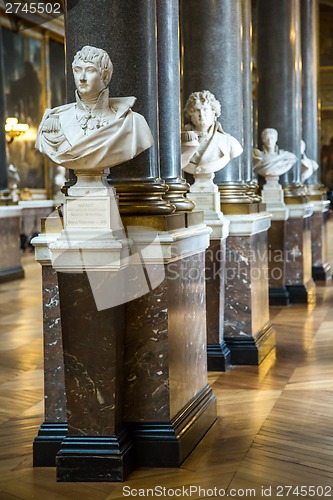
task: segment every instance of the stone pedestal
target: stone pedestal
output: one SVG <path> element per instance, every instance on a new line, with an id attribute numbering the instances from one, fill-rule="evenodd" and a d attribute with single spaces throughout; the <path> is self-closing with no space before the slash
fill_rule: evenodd
<path id="1" fill-rule="evenodd" d="M 60 448 L 61 443 L 67 433 L 66 397 L 65 392 L 64 368 L 59 296 L 57 272 L 52 268 L 50 252 L 47 245 L 57 238 L 61 230 L 61 222 L 59 217 L 51 217 L 48 224 L 45 220 L 43 226 L 44 231 L 46 226 L 56 232 L 42 233 L 31 241 L 35 249 L 35 258 L 42 266 L 43 314 L 44 373 L 44 421 L 39 430 L 38 434 L 33 443 L 33 467 L 54 467 L 56 463 L 55 457 Z"/>
<path id="2" fill-rule="evenodd" d="M 230 369 L 231 365 L 231 353 L 224 339 L 224 319 L 225 297 L 225 264 L 226 242 L 226 236 L 219 239 L 211 239 L 209 247 L 206 252 L 205 266 L 206 270 L 206 311 L 207 333 L 207 349 L 208 371 L 226 371 Z"/>
<path id="3" fill-rule="evenodd" d="M 24 271 L 21 264 L 20 233 L 21 208 L 14 206 L 0 206 L 0 283 L 24 277 Z"/>
<path id="4" fill-rule="evenodd" d="M 289 294 L 290 302 L 295 303 L 313 303 L 315 300 L 315 285 L 312 278 L 311 234 L 310 229 L 310 218 L 313 212 L 313 205 L 309 203 L 305 204 L 288 204 L 290 215 L 287 224 L 286 251 L 286 283 Z"/>
<path id="5" fill-rule="evenodd" d="M 279 183 L 276 190 L 265 184 L 263 190 L 263 199 L 266 203 L 267 210 L 272 216 L 271 226 L 268 231 L 268 261 L 269 283 L 269 305 L 289 305 L 289 296 L 286 284 L 286 250 L 285 246 L 286 242 L 286 236 L 287 222 L 289 215 L 289 210 L 284 203 L 282 188 Z"/>
<path id="6" fill-rule="evenodd" d="M 206 251 L 205 263 L 206 279 L 206 312 L 207 334 L 207 349 L 208 371 L 226 371 L 230 369 L 231 363 L 231 353 L 225 342 L 224 337 L 225 273 L 225 263 L 226 239 L 229 233 L 229 220 L 224 216 L 220 210 L 220 195 L 217 191 L 217 186 L 213 186 L 217 192 L 198 193 L 194 192 L 189 192 L 187 197 L 194 201 L 198 210 L 202 210 L 204 214 L 204 222 L 211 228 L 210 241 L 209 247 Z"/>
<path id="7" fill-rule="evenodd" d="M 327 237 L 327 221 L 329 213 L 329 201 L 314 201 L 312 202 L 314 209 L 313 213 L 310 219 L 311 240 L 312 258 L 312 276 L 315 281 L 325 282 L 326 283 L 331 282 L 332 276 L 332 271 L 328 260 Z"/>
<path id="8" fill-rule="evenodd" d="M 270 226 L 270 214 L 264 212 L 259 214 L 227 216 L 230 221 L 229 236 L 227 240 L 226 261 L 225 308 L 225 327 L 224 332 L 225 340 L 231 352 L 231 363 L 237 365 L 259 365 L 263 360 L 275 347 L 275 333 L 270 323 L 268 301 L 268 272 L 267 231 Z"/>
<path id="9" fill-rule="evenodd" d="M 102 182 L 99 172 L 76 172 L 79 181 L 67 191 L 64 208 L 64 228 L 56 238 L 48 244 L 51 256 L 53 269 L 57 271 L 60 305 L 65 381 L 68 433 L 62 442 L 56 457 L 57 481 L 123 481 L 133 465 L 133 445 L 123 425 L 123 379 L 124 307 L 122 297 L 111 296 L 107 304 L 103 303 L 107 291 L 104 286 L 111 276 L 116 276 L 115 290 L 121 290 L 124 277 L 122 272 L 128 268 L 129 244 L 123 233 L 113 188 Z"/>
<path id="10" fill-rule="evenodd" d="M 58 276 L 63 340 L 68 426 L 68 433 L 62 444 L 56 458 L 58 481 L 123 481 L 133 465 L 133 450 L 132 443 L 124 429 L 122 421 L 123 373 L 124 305 L 98 311 L 87 273 L 59 272 Z M 89 273 L 98 273 L 98 271 L 89 271 Z"/>
<path id="11" fill-rule="evenodd" d="M 181 465 L 216 419 L 216 400 L 207 382 L 206 328 L 205 273 L 205 251 L 209 244 L 209 229 L 203 223 L 185 227 L 185 214 L 178 213 L 172 216 L 143 218 L 137 217 L 123 217 L 125 228 L 134 224 L 145 226 L 149 224 L 158 230 L 160 245 L 162 252 L 165 277 L 156 289 L 126 304 L 125 374 L 124 419 L 134 439 L 137 465 L 147 467 L 176 467 Z M 145 265 L 148 276 L 153 276 L 157 270 L 154 254 L 146 254 Z M 144 238 L 141 243 L 144 249 Z"/>

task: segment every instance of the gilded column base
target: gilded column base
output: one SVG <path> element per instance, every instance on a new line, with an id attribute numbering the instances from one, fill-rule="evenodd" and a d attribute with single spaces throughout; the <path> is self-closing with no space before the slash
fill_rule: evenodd
<path id="1" fill-rule="evenodd" d="M 304 204 L 309 202 L 308 192 L 306 187 L 303 185 L 293 185 L 289 186 L 285 186 L 283 187 L 284 195 L 284 200 L 287 205 L 292 204 Z"/>
<path id="2" fill-rule="evenodd" d="M 225 215 L 234 214 L 243 214 L 256 213 L 258 212 L 258 208 L 251 197 L 247 195 L 248 190 L 248 186 L 245 184 L 226 184 L 224 185 L 219 185 L 218 188 L 220 193 L 221 205 L 221 210 Z"/>
<path id="3" fill-rule="evenodd" d="M 168 186 L 161 181 L 159 182 L 118 182 L 113 180 L 108 182 L 115 187 L 117 196 L 119 199 L 119 210 L 121 215 L 136 215 L 140 214 L 144 215 L 149 214 L 156 215 L 163 214 L 165 215 L 174 213 L 177 207 L 162 198 L 168 190 Z"/>
<path id="4" fill-rule="evenodd" d="M 246 194 L 252 199 L 253 203 L 262 203 L 262 198 L 259 193 L 259 187 L 258 183 L 253 180 L 246 183 L 248 188 Z"/>
<path id="5" fill-rule="evenodd" d="M 327 188 L 322 184 L 318 184 L 316 185 L 307 185 L 307 189 L 308 195 L 310 201 L 323 201 L 327 200 Z"/>
<path id="6" fill-rule="evenodd" d="M 185 196 L 189 189 L 189 184 L 185 182 L 181 182 L 178 178 L 175 182 L 167 182 L 169 189 L 163 196 L 163 198 L 166 202 L 171 204 L 175 206 L 177 211 L 192 211 L 195 207 L 195 203 L 189 199 L 185 197 Z"/>

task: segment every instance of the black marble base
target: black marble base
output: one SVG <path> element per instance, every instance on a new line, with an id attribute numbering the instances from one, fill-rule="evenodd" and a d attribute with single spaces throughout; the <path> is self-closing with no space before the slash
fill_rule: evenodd
<path id="1" fill-rule="evenodd" d="M 312 279 L 310 283 L 299 285 L 288 285 L 287 287 L 289 294 L 290 299 L 290 303 L 304 304 L 311 303 L 315 302 L 315 285 Z"/>
<path id="2" fill-rule="evenodd" d="M 312 269 L 312 278 L 316 281 L 331 282 L 332 278 L 332 271 L 331 267 L 329 263 L 326 263 L 320 266 L 313 266 Z"/>
<path id="3" fill-rule="evenodd" d="M 68 431 L 68 427 L 66 423 L 44 423 L 40 427 L 38 434 L 33 443 L 33 467 L 55 467 L 56 463 L 56 456 L 60 448 L 62 442 L 66 436 Z"/>
<path id="4" fill-rule="evenodd" d="M 228 371 L 231 367 L 231 353 L 225 341 L 221 344 L 207 344 L 207 365 L 208 371 L 223 371 L 221 372 Z"/>
<path id="5" fill-rule="evenodd" d="M 107 436 L 67 436 L 61 444 L 61 448 L 56 457 L 57 477 L 57 481 L 62 482 L 123 482 L 133 467 L 134 450 L 132 441 L 129 438 L 127 433 L 124 431 L 115 437 Z"/>
<path id="6" fill-rule="evenodd" d="M 23 266 L 15 266 L 13 267 L 6 268 L 4 269 L 0 269 L 0 283 L 24 278 L 24 271 L 22 267 Z"/>
<path id="7" fill-rule="evenodd" d="M 256 338 L 250 337 L 240 339 L 239 337 L 235 338 L 224 338 L 231 352 L 231 365 L 259 365 L 265 358 L 276 346 L 275 332 L 271 325 L 268 325 Z"/>
<path id="8" fill-rule="evenodd" d="M 280 288 L 269 288 L 269 304 L 270 306 L 279 305 L 289 305 L 289 295 L 288 291 L 286 287 L 282 287 Z"/>
<path id="9" fill-rule="evenodd" d="M 136 458 L 136 465 L 143 467 L 179 467 L 189 455 L 200 441 L 204 435 L 216 420 L 217 416 L 216 403 L 216 399 L 209 385 L 207 385 L 181 412 L 169 422 L 163 423 L 143 423 L 141 422 L 129 424 L 129 429 L 131 433 L 135 444 Z"/>

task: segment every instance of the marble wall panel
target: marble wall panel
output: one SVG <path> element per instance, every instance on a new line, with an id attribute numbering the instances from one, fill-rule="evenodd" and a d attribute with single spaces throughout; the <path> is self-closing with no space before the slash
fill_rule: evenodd
<path id="1" fill-rule="evenodd" d="M 58 273 L 63 340 L 68 425 L 70 435 L 115 435 L 121 427 L 123 382 L 122 384 L 123 366 L 124 306 L 119 306 L 99 311 L 98 312 L 86 272 L 80 274 L 70 273 Z"/>
<path id="2" fill-rule="evenodd" d="M 0 270 L 21 265 L 20 236 L 20 217 L 9 217 L 0 219 Z"/>
<path id="3" fill-rule="evenodd" d="M 196 394 L 207 385 L 207 354 L 206 321 L 205 276 L 205 251 L 167 265 L 168 295 L 169 329 L 168 327 L 169 341 L 170 413 L 171 418 L 181 411 Z"/>
<path id="4" fill-rule="evenodd" d="M 310 218 L 310 223 L 312 246 L 312 266 L 319 267 L 326 263 L 328 259 L 327 256 L 327 212 L 318 211 L 314 211 L 313 215 Z"/>
<path id="5" fill-rule="evenodd" d="M 304 218 L 303 248 L 303 257 L 304 255 L 303 264 L 303 269 L 304 283 L 308 283 L 309 280 L 312 280 L 312 247 L 311 234 L 310 221 L 310 217 Z"/>
<path id="6" fill-rule="evenodd" d="M 226 239 L 221 240 L 211 240 L 209 248 L 206 251 L 205 265 L 206 269 L 206 311 L 207 333 L 207 344 L 218 344 L 223 340 L 224 328 L 224 290 L 225 258 Z"/>
<path id="7" fill-rule="evenodd" d="M 310 221 L 309 217 L 305 218 L 301 217 L 288 218 L 287 224 L 286 239 L 286 285 L 300 285 L 304 284 L 311 279 L 311 268 L 312 264 L 311 247 L 311 242 Z"/>
<path id="8" fill-rule="evenodd" d="M 286 221 L 282 220 L 273 220 L 268 231 L 268 258 L 269 280 L 269 288 L 282 288 L 286 286 L 285 279 L 286 281 L 285 270 L 285 247 L 286 225 Z"/>
<path id="9" fill-rule="evenodd" d="M 267 236 L 267 232 L 261 232 L 261 233 L 251 236 L 253 243 L 253 247 L 255 250 L 255 257 L 252 262 L 251 271 L 251 287 L 252 309 L 252 335 L 255 339 L 261 331 L 269 324 L 269 298 L 268 289 L 269 285 L 268 276 L 268 257 Z"/>
<path id="10" fill-rule="evenodd" d="M 224 338 L 237 338 L 244 339 L 257 336 L 269 322 L 268 295 L 268 272 L 267 261 L 268 257 L 267 244 L 267 233 L 264 232 L 250 236 L 231 236 L 227 237 L 226 260 L 225 310 L 225 319 Z"/>
<path id="11" fill-rule="evenodd" d="M 161 422 L 169 420 L 169 408 L 170 404 L 169 391 L 169 363 L 168 340 L 168 295 L 167 282 L 165 278 L 162 283 L 152 291 L 126 304 L 125 365 L 125 386 L 124 417 L 125 421 L 150 421 Z M 150 276 L 154 271 L 153 266 L 147 266 Z"/>
<path id="12" fill-rule="evenodd" d="M 126 422 L 167 422 L 185 406 L 207 383 L 206 337 L 204 252 L 199 254 L 172 262 L 165 266 L 165 279 L 160 285 L 149 293 L 128 303 L 126 307 L 125 381 L 125 393 L 124 416 Z M 147 272 L 152 275 L 152 268 Z"/>
<path id="13" fill-rule="evenodd" d="M 43 305 L 43 322 L 44 344 L 44 387 L 45 409 L 45 422 L 51 423 L 62 422 L 66 422 L 67 417 L 66 412 L 66 404 L 63 351 L 62 340 L 62 334 L 60 314 L 60 305 L 57 273 L 50 265 L 44 266 L 42 268 Z"/>

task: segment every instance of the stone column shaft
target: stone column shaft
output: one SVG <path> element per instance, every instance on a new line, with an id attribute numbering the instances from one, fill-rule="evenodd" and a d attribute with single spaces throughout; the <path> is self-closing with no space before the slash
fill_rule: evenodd
<path id="1" fill-rule="evenodd" d="M 183 196 L 188 191 L 189 187 L 181 173 L 181 154 L 180 137 L 181 125 L 180 102 L 180 67 L 179 44 L 179 0 L 157 0 L 158 56 L 158 95 L 159 117 L 159 151 L 161 176 L 170 188 L 163 198 L 175 205 L 178 210 L 192 210 L 194 206 L 193 202 Z"/>
<path id="2" fill-rule="evenodd" d="M 243 122 L 244 150 L 242 155 L 242 159 L 244 166 L 244 180 L 247 182 L 252 180 L 253 176 L 252 154 L 253 142 L 253 138 L 252 134 L 253 130 L 253 116 L 252 93 L 252 30 L 251 7 L 251 0 L 242 0 L 242 37 L 243 59 Z"/>
<path id="3" fill-rule="evenodd" d="M 257 51 L 258 85 L 257 93 L 258 97 L 258 142 L 261 148 L 260 134 L 263 129 L 268 127 L 277 129 L 279 134 L 278 143 L 280 148 L 294 153 L 299 159 L 298 163 L 287 173 L 280 177 L 284 185 L 296 186 L 300 184 L 300 154 L 301 132 L 301 68 L 300 45 L 300 5 L 299 0 L 258 0 L 258 44 Z"/>
<path id="4" fill-rule="evenodd" d="M 301 5 L 301 40 L 302 64 L 302 137 L 306 144 L 306 155 L 310 158 L 318 162 L 319 158 L 318 133 L 318 24 L 319 8 L 317 0 L 302 0 Z M 319 171 L 317 171 L 305 182 L 308 184 L 317 184 Z"/>
<path id="5" fill-rule="evenodd" d="M 241 0 L 222 0 L 218 2 L 211 0 L 203 2 L 199 0 L 183 0 L 181 4 L 181 26 L 183 90 L 183 104 L 193 91 L 210 90 L 221 103 L 221 115 L 220 120 L 225 131 L 235 137 L 243 145 L 243 116 L 242 67 L 241 7 Z M 215 183 L 224 187 L 236 186 L 245 192 L 242 158 L 238 157 L 234 159 L 224 168 L 215 174 Z M 223 193 L 221 192 L 221 200 L 223 203 Z"/>
<path id="6" fill-rule="evenodd" d="M 0 132 L 0 189 L 7 189 L 7 169 L 6 146 L 6 135 L 4 127 L 6 117 L 5 114 L 6 105 L 5 104 L 4 79 L 3 49 L 2 33 L 2 29 L 0 25 L 0 122 L 2 125 Z"/>

